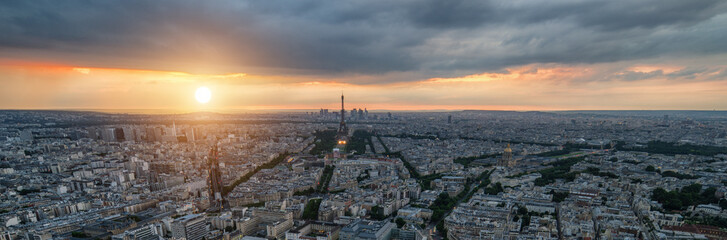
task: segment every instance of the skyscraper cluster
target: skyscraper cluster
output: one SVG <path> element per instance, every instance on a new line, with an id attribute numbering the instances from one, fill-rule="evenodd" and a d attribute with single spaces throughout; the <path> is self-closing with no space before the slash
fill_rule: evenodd
<path id="1" fill-rule="evenodd" d="M 364 108 L 365 109 L 358 109 L 358 111 L 356 108 L 352 109 L 349 119 L 354 120 L 363 120 L 368 119 L 368 110 Z"/>

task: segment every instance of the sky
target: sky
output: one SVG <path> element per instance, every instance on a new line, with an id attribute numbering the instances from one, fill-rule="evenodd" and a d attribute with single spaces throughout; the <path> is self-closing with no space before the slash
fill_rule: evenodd
<path id="1" fill-rule="evenodd" d="M 345 94 L 348 108 L 381 110 L 727 110 L 727 0 L 645 0 L 641 1 L 601 0 L 471 0 L 350 0 L 328 1 L 301 0 L 139 1 L 135 0 L 81 1 L 45 1 L 5 0 L 0 5 L 0 109 L 158 109 L 188 111 L 239 111 L 338 108 L 341 93 Z M 195 90 L 203 85 L 212 90 L 212 101 L 202 104 L 194 99 Z"/>

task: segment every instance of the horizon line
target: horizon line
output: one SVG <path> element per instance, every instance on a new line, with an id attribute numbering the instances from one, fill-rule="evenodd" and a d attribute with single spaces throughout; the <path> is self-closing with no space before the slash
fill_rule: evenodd
<path id="1" fill-rule="evenodd" d="M 288 109 L 282 108 L 258 109 L 200 110 L 191 111 L 182 109 L 164 108 L 0 108 L 0 111 L 57 111 L 80 112 L 90 112 L 112 114 L 137 114 L 154 115 L 177 114 L 211 113 L 224 114 L 261 113 L 292 113 L 317 112 L 327 108 L 307 109 L 300 109 L 292 108 Z M 696 112 L 725 112 L 727 110 L 717 109 L 554 109 L 546 110 L 532 109 L 528 110 L 502 109 L 416 109 L 418 110 L 408 109 L 393 110 L 389 109 L 372 109 L 368 112 L 374 112 L 378 113 L 387 112 L 453 112 L 476 111 L 505 112 L 600 112 L 627 111 L 633 112 L 638 111 L 651 111 Z M 340 111 L 329 111 L 332 113 L 336 113 Z"/>

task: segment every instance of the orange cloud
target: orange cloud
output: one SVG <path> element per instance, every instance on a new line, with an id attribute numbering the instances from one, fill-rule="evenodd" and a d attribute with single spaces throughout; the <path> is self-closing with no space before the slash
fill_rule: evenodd
<path id="1" fill-rule="evenodd" d="M 91 70 L 88 68 L 74 68 L 71 70 L 84 74 L 89 74 Z"/>

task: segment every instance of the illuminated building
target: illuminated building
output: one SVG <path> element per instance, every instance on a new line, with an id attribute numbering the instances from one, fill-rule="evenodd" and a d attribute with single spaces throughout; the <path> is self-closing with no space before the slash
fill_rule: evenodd
<path id="1" fill-rule="evenodd" d="M 346 125 L 345 118 L 344 98 L 344 94 L 341 97 L 341 110 L 340 121 L 339 126 L 337 139 L 339 140 L 339 144 L 341 144 L 341 143 L 345 145 L 347 138 L 348 133 L 348 129 Z"/>
<path id="2" fill-rule="evenodd" d="M 345 118 L 344 97 L 342 94 L 341 99 L 341 119 L 338 130 L 336 140 L 337 138 L 337 148 L 340 149 L 344 149 L 348 139 L 348 129 L 346 125 Z"/>
<path id="3" fill-rule="evenodd" d="M 513 155 L 511 147 L 510 149 L 510 144 L 508 144 L 503 153 L 501 157 L 498 161 L 498 166 L 505 167 L 511 167 L 515 165 L 515 161 L 513 159 Z"/>

